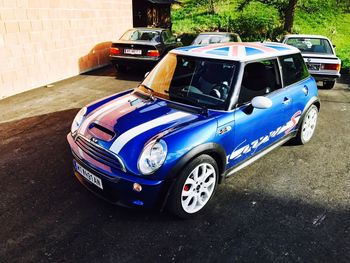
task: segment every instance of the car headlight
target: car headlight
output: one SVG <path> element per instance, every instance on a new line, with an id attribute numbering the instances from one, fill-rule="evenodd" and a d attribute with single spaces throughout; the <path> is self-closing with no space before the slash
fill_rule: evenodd
<path id="1" fill-rule="evenodd" d="M 140 172 L 144 175 L 148 175 L 153 173 L 161 167 L 165 160 L 167 155 L 167 146 L 164 140 L 157 141 L 153 140 L 145 146 L 139 158 L 138 163 L 138 168 Z"/>
<path id="2" fill-rule="evenodd" d="M 87 113 L 87 108 L 85 107 L 83 107 L 77 114 L 74 119 L 71 126 L 71 132 L 72 134 L 76 133 L 76 132 L 81 125 L 85 117 L 86 111 Z"/>

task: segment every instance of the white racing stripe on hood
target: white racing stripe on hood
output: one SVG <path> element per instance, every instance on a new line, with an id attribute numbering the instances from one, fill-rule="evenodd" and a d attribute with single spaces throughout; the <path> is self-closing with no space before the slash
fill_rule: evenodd
<path id="1" fill-rule="evenodd" d="M 174 112 L 176 113 L 169 114 L 155 119 L 139 125 L 127 131 L 119 136 L 113 143 L 110 148 L 110 151 L 115 152 L 113 153 L 118 154 L 125 145 L 132 139 L 148 130 L 181 118 L 191 115 L 191 114 L 183 112 Z"/>
<path id="2" fill-rule="evenodd" d="M 102 105 L 101 108 L 91 115 L 85 120 L 83 122 L 79 130 L 79 133 L 84 134 L 88 126 L 95 118 L 104 113 L 114 108 L 115 109 L 120 107 L 125 103 L 128 101 L 133 99 L 133 97 L 129 95 L 126 95 L 127 97 L 119 99 L 118 101 L 118 99 L 110 104 L 105 106 Z"/>

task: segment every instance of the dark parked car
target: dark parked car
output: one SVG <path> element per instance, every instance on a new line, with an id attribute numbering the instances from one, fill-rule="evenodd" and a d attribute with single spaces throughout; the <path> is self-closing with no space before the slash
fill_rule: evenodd
<path id="1" fill-rule="evenodd" d="M 152 67 L 165 55 L 172 49 L 178 47 L 183 46 L 181 42 L 177 41 L 176 37 L 168 29 L 154 28 L 134 28 L 125 32 L 119 40 L 112 43 L 110 50 L 110 59 L 112 63 L 118 71 L 125 71 L 128 66 L 139 65 Z"/>
<path id="2" fill-rule="evenodd" d="M 218 43 L 235 42 L 242 42 L 240 37 L 239 35 L 235 33 L 225 32 L 203 32 L 198 35 L 192 43 L 192 45 L 202 45 Z"/>

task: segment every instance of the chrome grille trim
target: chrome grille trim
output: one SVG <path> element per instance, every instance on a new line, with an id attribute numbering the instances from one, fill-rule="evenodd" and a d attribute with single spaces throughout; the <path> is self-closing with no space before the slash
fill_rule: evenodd
<path id="1" fill-rule="evenodd" d="M 126 173 L 126 169 L 124 164 L 120 157 L 114 153 L 109 150 L 102 147 L 96 143 L 88 139 L 79 133 L 75 138 L 75 141 L 81 150 L 82 150 L 98 161 L 103 161 L 113 167 L 121 170 Z M 83 142 L 81 144 L 79 141 L 80 138 Z"/>

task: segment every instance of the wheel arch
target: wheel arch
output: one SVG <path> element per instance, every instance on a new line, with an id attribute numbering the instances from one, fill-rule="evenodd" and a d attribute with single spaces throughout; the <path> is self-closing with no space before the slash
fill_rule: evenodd
<path id="1" fill-rule="evenodd" d="M 315 96 L 316 97 L 312 97 L 309 101 L 304 108 L 304 109 L 299 120 L 299 122 L 297 127 L 298 131 L 300 127 L 303 119 L 306 113 L 311 106 L 314 105 L 317 107 L 318 111 L 320 111 L 321 105 L 319 98 Z"/>
<path id="2" fill-rule="evenodd" d="M 312 104 L 315 105 L 318 109 L 319 112 L 320 110 L 321 104 L 319 100 L 317 100 Z"/>
<path id="3" fill-rule="evenodd" d="M 216 143 L 205 143 L 195 147 L 183 156 L 181 158 L 173 167 L 170 171 L 169 176 L 171 177 L 170 181 L 169 186 L 165 195 L 163 201 L 161 205 L 160 211 L 163 211 L 166 205 L 167 201 L 177 179 L 179 172 L 189 163 L 194 159 L 202 154 L 206 154 L 213 158 L 216 162 L 219 170 L 218 179 L 218 185 L 222 182 L 224 178 L 224 172 L 226 169 L 226 152 L 222 146 Z"/>
<path id="4" fill-rule="evenodd" d="M 310 107 L 314 106 L 316 107 L 318 112 L 320 111 L 320 102 L 319 98 L 315 96 L 311 99 L 309 101 L 304 108 L 304 109 L 300 117 L 299 121 L 297 125 L 295 136 L 291 139 L 292 144 L 298 145 L 302 145 L 306 143 L 301 139 L 301 135 L 302 129 L 301 131 L 302 124 L 306 114 L 310 108 Z"/>
<path id="5" fill-rule="evenodd" d="M 219 184 L 221 181 L 221 176 L 224 172 L 226 168 L 226 153 L 223 147 L 220 145 L 216 143 L 204 143 L 206 144 L 202 144 L 195 147 L 183 156 L 181 158 L 173 167 L 170 172 L 170 176 L 173 178 L 177 178 L 176 177 L 181 170 L 191 161 L 195 158 L 203 154 L 206 154 L 210 156 L 216 161 L 219 171 Z"/>

